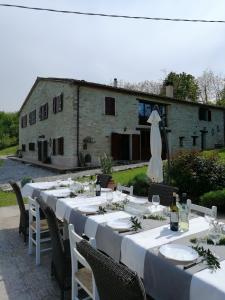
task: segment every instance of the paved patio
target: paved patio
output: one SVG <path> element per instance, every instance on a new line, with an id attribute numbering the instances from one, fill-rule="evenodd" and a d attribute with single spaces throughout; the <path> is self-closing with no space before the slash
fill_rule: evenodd
<path id="1" fill-rule="evenodd" d="M 56 282 L 51 278 L 50 271 L 51 254 L 49 253 L 43 254 L 41 258 L 42 262 L 40 266 L 35 266 L 35 259 L 34 255 L 31 256 L 27 254 L 27 245 L 24 245 L 22 237 L 20 237 L 18 233 L 19 211 L 17 206 L 12 206 L 10 207 L 0 208 L 0 300 L 55 300 L 60 299 L 60 292 Z M 67 298 L 70 299 L 69 293 Z"/>

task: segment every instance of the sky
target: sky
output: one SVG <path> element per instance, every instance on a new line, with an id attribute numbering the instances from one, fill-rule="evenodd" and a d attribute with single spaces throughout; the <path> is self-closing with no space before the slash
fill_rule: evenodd
<path id="1" fill-rule="evenodd" d="M 162 21 L 132 20 L 61 14 L 0 7 L 0 111 L 18 111 L 37 77 L 55 77 L 81 79 L 101 83 L 108 84 L 114 79 L 136 82 L 147 80 L 159 80 L 165 77 L 165 73 L 171 71 L 189 73 L 197 77 L 206 69 L 210 69 L 216 73 L 225 74 L 225 24 L 170 22 Z M 16 4 L 21 5 L 78 11 L 139 16 L 176 18 L 225 20 L 225 0 L 219 0 L 121 0 L 26 0 L 0 1 L 0 3 Z"/>

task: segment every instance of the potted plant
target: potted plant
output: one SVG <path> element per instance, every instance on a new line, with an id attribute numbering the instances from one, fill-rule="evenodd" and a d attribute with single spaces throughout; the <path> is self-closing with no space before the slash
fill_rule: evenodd
<path id="1" fill-rule="evenodd" d="M 111 178 L 108 183 L 108 185 L 107 187 L 111 188 L 113 191 L 115 187 L 116 186 L 114 180 L 113 181 L 111 174 L 112 176 L 112 159 L 109 155 L 108 156 L 105 152 L 104 155 L 100 157 L 100 163 L 102 174 L 106 175 L 111 177 Z"/>

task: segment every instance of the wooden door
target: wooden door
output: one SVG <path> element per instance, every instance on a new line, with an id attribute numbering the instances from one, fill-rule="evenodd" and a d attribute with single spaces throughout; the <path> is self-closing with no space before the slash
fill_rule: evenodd
<path id="1" fill-rule="evenodd" d="M 132 160 L 140 160 L 140 135 L 136 134 L 133 134 L 132 137 Z"/>
<path id="2" fill-rule="evenodd" d="M 111 155 L 113 158 L 113 160 L 129 160 L 130 158 L 130 139 L 128 134 L 122 134 L 112 133 L 111 138 Z"/>
<path id="3" fill-rule="evenodd" d="M 46 139 L 43 143 L 43 154 L 42 161 L 45 162 L 47 161 L 48 153 L 48 144 Z"/>
<path id="4" fill-rule="evenodd" d="M 40 141 L 38 141 L 38 160 L 41 161 L 42 161 L 42 142 Z"/>
<path id="5" fill-rule="evenodd" d="M 151 155 L 150 152 L 150 130 L 141 130 L 141 160 L 149 160 Z"/>

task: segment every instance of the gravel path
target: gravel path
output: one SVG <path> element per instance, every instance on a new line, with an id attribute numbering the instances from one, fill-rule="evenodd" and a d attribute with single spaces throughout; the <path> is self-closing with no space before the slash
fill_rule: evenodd
<path id="1" fill-rule="evenodd" d="M 20 162 L 18 162 L 5 158 L 0 158 L 3 159 L 3 164 L 0 168 L 0 184 L 6 183 L 10 180 L 20 181 L 23 177 L 28 176 L 32 177 L 33 178 L 46 177 L 56 175 L 56 173 L 49 170 L 29 165 L 30 164 L 24 164 Z"/>

